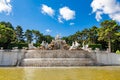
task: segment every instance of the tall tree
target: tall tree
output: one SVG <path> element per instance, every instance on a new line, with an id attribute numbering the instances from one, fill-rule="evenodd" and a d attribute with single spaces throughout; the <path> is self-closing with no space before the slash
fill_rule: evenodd
<path id="1" fill-rule="evenodd" d="M 114 52 L 116 52 L 117 50 L 120 50 L 120 29 L 119 30 L 118 33 L 115 33 L 117 37 L 112 46 Z M 120 27 L 119 27 L 120 28 Z"/>
<path id="2" fill-rule="evenodd" d="M 44 41 L 48 42 L 49 44 L 52 40 L 54 38 L 49 35 L 44 35 Z"/>
<path id="3" fill-rule="evenodd" d="M 117 33 L 119 29 L 119 27 L 117 23 L 115 21 L 111 20 L 105 20 L 107 21 L 103 21 L 101 24 L 101 28 L 99 28 L 98 32 L 98 36 L 99 36 L 98 40 L 103 40 L 107 42 L 108 42 L 108 47 L 110 53 L 111 51 L 111 42 L 116 39 L 116 37 L 115 33 Z"/>
<path id="4" fill-rule="evenodd" d="M 98 37 L 97 33 L 97 29 L 99 29 L 95 26 L 93 26 L 93 27 L 89 29 L 88 35 L 88 39 L 89 43 L 96 44 L 97 42 Z"/>
<path id="5" fill-rule="evenodd" d="M 75 38 L 75 42 L 76 41 L 80 43 L 84 42 L 83 41 L 83 33 L 79 31 L 78 31 L 74 34 Z"/>
<path id="6" fill-rule="evenodd" d="M 14 30 L 14 28 L 10 22 L 6 22 L 2 21 L 3 22 L 0 22 L 1 25 L 6 25 L 4 26 L 10 28 Z"/>
<path id="7" fill-rule="evenodd" d="M 43 34 L 42 34 L 37 30 L 32 30 L 35 42 L 37 43 L 41 43 L 43 39 Z"/>
<path id="8" fill-rule="evenodd" d="M 25 33 L 25 37 L 26 37 L 28 43 L 31 43 L 33 40 L 33 34 L 31 30 L 27 29 Z"/>
<path id="9" fill-rule="evenodd" d="M 15 30 L 16 31 L 16 35 L 18 42 L 24 41 L 23 35 L 23 31 L 22 27 L 18 25 Z"/>
<path id="10" fill-rule="evenodd" d="M 82 39 L 85 43 L 89 43 L 88 34 L 89 36 L 89 29 L 84 29 L 82 32 Z"/>
<path id="11" fill-rule="evenodd" d="M 8 45 L 13 41 L 14 41 L 16 36 L 15 35 L 15 31 L 14 30 L 10 28 L 5 26 L 6 25 L 0 24 L 0 46 L 5 47 L 3 48 L 8 48 Z"/>

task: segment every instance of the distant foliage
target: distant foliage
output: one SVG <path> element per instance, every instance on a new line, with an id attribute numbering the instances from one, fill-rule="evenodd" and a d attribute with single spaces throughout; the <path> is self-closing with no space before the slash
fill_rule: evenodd
<path id="1" fill-rule="evenodd" d="M 89 48 L 93 48 L 91 49 L 94 50 L 97 48 L 102 49 L 102 45 L 100 44 L 91 44 L 90 43 Z"/>
<path id="2" fill-rule="evenodd" d="M 12 43 L 7 47 L 10 49 L 12 49 L 14 47 L 18 47 L 18 49 L 22 49 L 24 47 L 28 47 L 28 43 Z"/>

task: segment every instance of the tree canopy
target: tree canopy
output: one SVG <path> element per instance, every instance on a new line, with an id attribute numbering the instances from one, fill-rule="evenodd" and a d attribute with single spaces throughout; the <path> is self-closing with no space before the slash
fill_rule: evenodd
<path id="1" fill-rule="evenodd" d="M 115 41 L 117 38 L 117 37 L 116 33 L 117 35 L 120 28 L 118 27 L 120 27 L 115 21 L 111 20 L 105 20 L 107 21 L 103 21 L 101 24 L 101 28 L 98 29 L 98 37 L 99 35 L 98 40 L 103 40 L 107 42 L 108 42 L 109 53 L 110 51 L 111 53 L 111 42 Z"/>
<path id="2" fill-rule="evenodd" d="M 115 51 L 120 49 L 120 45 L 117 44 L 120 44 L 120 26 L 116 21 L 110 20 L 106 20 L 102 22 L 101 23 L 99 28 L 95 26 L 93 26 L 90 28 L 83 29 L 82 31 L 78 31 L 71 35 L 64 37 L 61 38 L 66 41 L 67 44 L 72 45 L 72 42 L 75 41 L 79 42 L 81 45 L 82 47 L 83 42 L 86 44 L 94 44 L 92 45 L 98 44 L 102 45 L 102 49 L 106 49 L 108 46 L 110 53 L 111 51 L 111 50 L 115 52 Z M 36 30 L 32 30 L 28 29 L 24 31 L 23 32 L 22 26 L 19 25 L 15 27 L 14 28 L 10 22 L 6 22 L 2 21 L 1 23 L 0 21 L 0 47 L 9 48 L 9 46 L 13 45 L 14 44 L 16 45 L 14 46 L 21 45 L 25 45 L 32 42 L 36 45 L 39 45 L 43 42 L 41 41 L 45 41 L 49 43 L 55 38 L 49 35 L 45 35 L 40 32 L 41 31 Z"/>
<path id="3" fill-rule="evenodd" d="M 15 40 L 16 37 L 15 32 L 14 30 L 10 28 L 5 26 L 6 25 L 0 24 L 0 46 L 2 46 L 6 48 L 7 48 L 7 47 L 11 42 Z"/>

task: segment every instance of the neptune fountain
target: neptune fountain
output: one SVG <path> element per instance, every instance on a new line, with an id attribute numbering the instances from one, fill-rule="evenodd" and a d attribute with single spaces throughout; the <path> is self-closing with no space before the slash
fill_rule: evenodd
<path id="1" fill-rule="evenodd" d="M 80 44 L 76 41 L 72 43 L 72 46 L 67 45 L 66 41 L 61 39 L 59 35 L 57 35 L 54 40 L 53 39 L 49 45 L 46 41 L 42 41 L 41 45 L 42 46 L 38 48 L 40 49 L 36 49 L 32 44 L 32 49 L 29 49 L 25 55 L 24 58 L 21 63 L 21 66 L 27 66 L 42 67 L 53 67 L 60 66 L 58 67 L 63 66 L 81 66 L 90 65 L 94 65 L 95 62 L 94 62 L 93 58 L 92 58 L 90 53 L 87 51 L 81 50 L 83 49 L 79 50 L 79 48 Z"/>

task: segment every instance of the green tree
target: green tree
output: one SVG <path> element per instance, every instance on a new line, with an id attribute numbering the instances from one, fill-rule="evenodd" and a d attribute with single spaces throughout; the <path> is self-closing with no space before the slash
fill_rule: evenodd
<path id="1" fill-rule="evenodd" d="M 5 27 L 10 28 L 14 30 L 14 28 L 10 22 L 6 22 L 2 21 L 3 22 L 0 22 L 1 25 L 5 25 Z"/>
<path id="2" fill-rule="evenodd" d="M 97 33 L 97 29 L 99 29 L 95 26 L 93 26 L 93 27 L 89 29 L 88 35 L 88 39 L 89 43 L 94 44 L 98 43 L 97 42 L 98 37 Z"/>
<path id="3" fill-rule="evenodd" d="M 86 29 L 82 30 L 82 38 L 81 36 L 82 40 L 86 43 L 89 43 L 89 29 Z"/>
<path id="4" fill-rule="evenodd" d="M 116 39 L 116 35 L 114 35 L 118 32 L 119 28 L 118 24 L 114 21 L 112 20 L 105 20 L 107 21 L 103 21 L 101 24 L 101 28 L 99 28 L 98 33 L 98 37 L 99 35 L 98 40 L 103 40 L 107 42 L 108 42 L 108 48 L 110 53 L 111 51 L 111 42 L 115 40 Z"/>
<path id="5" fill-rule="evenodd" d="M 23 38 L 24 34 L 23 36 L 23 31 L 22 27 L 18 25 L 15 30 L 16 32 L 17 41 L 20 42 L 24 41 L 24 36 Z"/>
<path id="6" fill-rule="evenodd" d="M 11 42 L 14 41 L 16 36 L 15 35 L 15 31 L 14 30 L 10 28 L 5 26 L 6 25 L 0 24 L 0 46 L 6 48 L 8 48 Z"/>
<path id="7" fill-rule="evenodd" d="M 43 34 L 36 30 L 32 30 L 35 42 L 38 44 L 40 44 L 42 42 L 43 38 Z"/>
<path id="8" fill-rule="evenodd" d="M 25 33 L 25 37 L 27 41 L 27 43 L 31 43 L 33 40 L 33 34 L 31 30 L 27 29 Z"/>
<path id="9" fill-rule="evenodd" d="M 65 40 L 67 44 L 71 45 L 70 44 L 70 43 L 68 39 L 68 37 L 62 37 L 62 40 Z"/>
<path id="10" fill-rule="evenodd" d="M 120 50 L 120 44 L 119 46 L 120 42 L 120 28 L 118 33 L 115 33 L 115 34 L 117 37 L 113 44 L 112 45 L 113 51 L 116 52 L 118 50 Z"/>
<path id="11" fill-rule="evenodd" d="M 54 38 L 49 35 L 44 35 L 44 41 L 48 42 L 49 44 L 52 40 Z"/>

